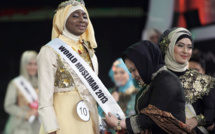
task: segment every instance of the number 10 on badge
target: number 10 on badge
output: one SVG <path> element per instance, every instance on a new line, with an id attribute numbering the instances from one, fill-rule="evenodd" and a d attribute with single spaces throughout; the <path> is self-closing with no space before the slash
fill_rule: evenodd
<path id="1" fill-rule="evenodd" d="M 82 119 L 84 121 L 89 121 L 90 117 L 90 114 L 88 109 L 84 102 L 85 101 L 79 101 L 77 105 L 77 110 L 76 108 L 77 112 L 77 113 L 81 120 Z"/>

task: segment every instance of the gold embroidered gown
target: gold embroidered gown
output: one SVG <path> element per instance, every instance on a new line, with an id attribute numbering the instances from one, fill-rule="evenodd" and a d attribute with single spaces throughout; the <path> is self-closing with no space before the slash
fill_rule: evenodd
<path id="1" fill-rule="evenodd" d="M 214 105 L 212 99 L 213 97 L 211 93 L 212 90 L 215 90 L 215 78 L 212 77 L 207 75 L 201 74 L 195 70 L 194 70 L 190 69 L 192 70 L 187 70 L 183 72 L 175 72 L 171 71 L 174 73 L 178 76 L 184 89 L 185 99 L 186 97 L 186 102 L 191 103 L 197 115 L 196 116 L 198 122 L 198 126 L 209 126 L 213 124 Z"/>
<path id="2" fill-rule="evenodd" d="M 88 97 L 84 96 L 90 96 L 89 92 L 85 89 L 80 96 L 80 93 L 77 87 L 84 86 L 82 82 L 75 80 L 80 79 L 76 75 L 72 76 L 69 72 L 68 64 L 62 59 L 61 59 L 59 55 L 54 54 L 52 48 L 43 47 L 39 55 L 38 60 L 39 61 L 44 59 L 42 57 L 45 52 L 46 54 L 50 53 L 55 56 L 54 63 L 51 63 L 51 68 L 47 68 L 54 72 L 49 76 L 55 76 L 52 78 L 46 77 L 48 83 L 53 85 L 54 90 L 53 97 L 53 109 L 48 108 L 48 105 L 45 109 L 43 108 L 47 100 L 40 99 L 40 103 L 44 103 L 39 108 L 39 112 L 42 117 L 42 127 L 40 130 L 40 134 L 47 132 L 52 132 L 57 130 L 57 134 L 94 134 L 98 133 L 98 120 L 94 121 L 98 116 L 97 110 L 97 106 L 95 100 L 85 101 L 85 103 L 90 102 L 94 107 L 88 108 L 90 111 L 90 120 L 86 122 L 86 121 L 81 120 L 77 113 L 76 108 L 78 102 Z M 63 36 L 58 37 L 65 42 L 71 47 L 93 68 L 90 56 L 91 53 L 91 57 L 94 53 L 93 49 L 90 48 L 89 45 L 83 45 L 80 41 L 76 42 L 67 38 Z M 45 73 L 39 71 L 39 79 L 41 73 Z M 52 94 L 49 92 L 42 92 L 42 93 Z M 49 120 L 54 121 L 49 124 L 47 124 L 51 121 L 46 121 Z M 44 90 L 41 86 L 39 90 Z M 48 118 L 44 117 L 46 116 L 51 116 Z M 51 56 L 50 54 L 45 56 Z M 38 82 L 41 82 L 40 78 Z M 53 81 L 55 83 L 49 83 Z M 45 99 L 45 97 L 40 97 Z M 42 94 L 39 95 L 42 96 Z M 52 58 L 54 57 L 49 57 Z"/>

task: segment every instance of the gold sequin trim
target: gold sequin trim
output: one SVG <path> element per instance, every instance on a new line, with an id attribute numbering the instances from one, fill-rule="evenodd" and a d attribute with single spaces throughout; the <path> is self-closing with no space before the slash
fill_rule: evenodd
<path id="1" fill-rule="evenodd" d="M 193 103 L 197 101 L 195 100 L 202 98 L 203 96 L 208 94 L 212 87 L 213 88 L 215 84 L 215 79 L 213 77 L 206 75 L 201 74 L 195 70 L 188 70 L 185 74 L 180 77 L 179 78 L 181 82 L 183 89 L 184 87 L 184 91 L 185 97 L 187 102 L 192 104 Z"/>
<path id="2" fill-rule="evenodd" d="M 91 57 L 94 55 L 94 50 L 91 46 L 90 42 L 88 41 L 83 41 L 83 46 L 85 46 L 85 47 L 89 53 L 88 55 Z"/>
<path id="3" fill-rule="evenodd" d="M 199 114 L 201 115 L 197 115 L 196 118 L 198 122 L 199 127 L 200 126 L 202 126 L 206 125 L 206 120 L 204 116 L 205 115 Z"/>
<path id="4" fill-rule="evenodd" d="M 78 47 L 81 49 L 82 53 L 83 54 L 80 54 L 76 51 L 79 55 L 80 56 L 84 59 L 87 64 L 93 69 L 93 67 L 92 63 L 91 58 L 94 54 L 94 50 L 90 47 L 90 45 L 88 41 L 83 41 L 82 45 Z"/>
<path id="5" fill-rule="evenodd" d="M 58 57 L 57 61 L 58 65 L 57 71 L 56 72 L 55 81 L 54 85 L 59 88 L 68 88 L 72 86 L 74 86 L 74 81 L 71 75 L 64 65 L 63 64 L 59 57 Z"/>
<path id="6" fill-rule="evenodd" d="M 55 86 L 61 88 L 67 88 L 73 86 L 74 86 L 74 81 L 71 75 L 62 62 L 59 56 L 57 60 L 58 66 L 58 68 L 56 72 L 55 81 Z M 83 54 L 78 53 L 77 51 L 73 46 L 72 49 L 77 52 L 77 54 L 79 54 L 79 56 L 83 58 L 88 65 L 92 68 L 93 68 L 92 62 L 90 56 L 93 56 L 94 52 L 93 48 L 90 47 L 90 43 L 86 41 L 83 41 L 83 45 L 79 46 L 79 49 L 81 49 L 82 53 Z"/>
<path id="7" fill-rule="evenodd" d="M 68 91 L 56 92 L 53 94 L 62 95 L 69 95 L 74 94 L 74 90 L 76 90 L 76 88 L 71 89 L 73 90 Z"/>

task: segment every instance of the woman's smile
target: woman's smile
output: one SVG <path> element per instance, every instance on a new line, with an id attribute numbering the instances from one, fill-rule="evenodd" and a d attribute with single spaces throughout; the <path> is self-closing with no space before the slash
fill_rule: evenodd
<path id="1" fill-rule="evenodd" d="M 76 25 L 78 29 L 83 30 L 87 29 L 85 28 L 87 27 L 83 24 L 78 24 L 80 25 Z"/>
<path id="2" fill-rule="evenodd" d="M 188 56 L 184 55 L 182 55 L 180 56 L 184 59 L 187 59 Z"/>

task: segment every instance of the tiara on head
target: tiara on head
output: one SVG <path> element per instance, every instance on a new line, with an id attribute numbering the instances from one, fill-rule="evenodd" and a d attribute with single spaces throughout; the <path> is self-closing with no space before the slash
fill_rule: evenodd
<path id="1" fill-rule="evenodd" d="M 84 0 L 67 0 L 69 1 L 62 2 L 60 3 L 57 9 L 58 10 L 65 7 L 70 4 L 75 5 L 73 6 L 78 6 L 76 5 L 81 4 L 85 6 Z"/>

